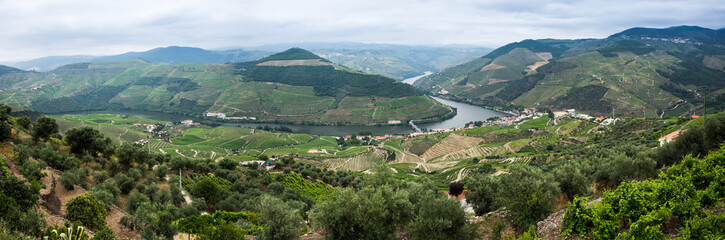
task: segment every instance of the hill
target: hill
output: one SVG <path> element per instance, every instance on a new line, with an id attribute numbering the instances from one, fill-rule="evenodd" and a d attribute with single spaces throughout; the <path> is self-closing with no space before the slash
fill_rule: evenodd
<path id="1" fill-rule="evenodd" d="M 55 113 L 86 110 L 129 109 L 159 111 L 199 116 L 208 112 L 219 112 L 235 120 L 273 121 L 322 124 L 386 124 L 389 120 L 438 119 L 452 112 L 448 107 L 436 102 L 411 86 L 382 76 L 361 73 L 332 63 L 308 51 L 296 48 L 253 62 L 214 64 L 186 63 L 173 65 L 153 63 L 139 59 L 124 61 L 69 64 L 46 73 L 31 72 L 9 69 L 11 73 L 0 76 L 0 97 L 6 103 L 18 106 L 29 107 L 45 113 Z"/>
<path id="2" fill-rule="evenodd" d="M 436 72 L 448 67 L 468 61 L 488 52 L 491 49 L 474 46 L 414 46 L 387 44 L 337 43 L 300 43 L 298 44 L 282 44 L 253 47 L 243 47 L 227 50 L 214 51 L 197 48 L 172 46 L 157 48 L 142 52 L 131 52 L 109 56 L 92 56 L 86 55 L 64 56 L 52 56 L 8 64 L 13 67 L 26 70 L 31 69 L 44 72 L 52 70 L 63 65 L 86 62 L 101 62 L 143 59 L 150 62 L 174 64 L 183 63 L 220 63 L 254 61 L 274 53 L 297 47 L 304 48 L 333 62 L 362 72 L 381 75 L 398 80 L 420 75 L 427 71 Z"/>
<path id="3" fill-rule="evenodd" d="M 39 71 L 50 71 L 58 67 L 69 64 L 88 62 L 99 62 L 122 61 L 137 59 L 143 59 L 150 62 L 157 63 L 175 64 L 182 63 L 222 63 L 233 62 L 254 61 L 272 53 L 265 51 L 247 50 L 237 49 L 222 51 L 214 51 L 191 47 L 170 46 L 168 47 L 161 47 L 142 52 L 129 52 L 117 55 L 105 56 L 90 56 L 86 55 L 64 56 L 52 56 L 26 61 L 14 63 L 13 66 L 21 69 L 33 69 Z"/>
<path id="4" fill-rule="evenodd" d="M 662 29 L 634 28 L 613 35 L 604 39 L 562 40 L 545 39 L 541 40 L 526 40 L 501 47 L 482 57 L 426 77 L 416 82 L 415 86 L 427 92 L 439 94 L 452 99 L 506 109 L 516 109 L 522 107 L 544 106 L 556 109 L 572 108 L 596 115 L 607 115 L 613 112 L 618 115 L 646 117 L 685 116 L 701 112 L 706 95 L 709 107 L 719 110 L 725 108 L 725 80 L 725 31 L 688 26 L 681 26 Z"/>

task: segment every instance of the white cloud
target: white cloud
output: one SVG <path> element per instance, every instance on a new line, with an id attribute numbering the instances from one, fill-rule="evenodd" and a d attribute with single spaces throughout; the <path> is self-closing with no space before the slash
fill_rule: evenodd
<path id="1" fill-rule="evenodd" d="M 394 1 L 378 0 L 335 1 L 331 0 L 297 1 L 282 0 L 254 1 L 223 1 L 137 0 L 115 1 L 47 0 L 0 0 L 0 61 L 27 59 L 50 55 L 85 54 L 113 54 L 128 51 L 140 51 L 160 46 L 177 45 L 216 48 L 231 46 L 247 46 L 291 42 L 331 42 L 340 41 L 415 44 L 475 44 L 493 47 L 524 39 L 549 38 L 580 38 L 603 37 L 631 27 L 665 27 L 675 25 L 696 25 L 720 29 L 725 21 L 725 5 L 719 0 L 681 1 L 639 1 L 631 0 L 593 1 L 558 0 L 545 2 L 528 0 L 485 1 L 405 0 Z"/>

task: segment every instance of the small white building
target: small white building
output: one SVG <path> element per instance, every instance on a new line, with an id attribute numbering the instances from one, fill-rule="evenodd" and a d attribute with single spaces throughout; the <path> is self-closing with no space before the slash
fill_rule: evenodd
<path id="1" fill-rule="evenodd" d="M 208 112 L 204 115 L 208 117 L 212 117 L 225 118 L 226 116 L 226 114 L 225 113 L 217 112 Z"/>
<path id="2" fill-rule="evenodd" d="M 186 125 L 191 125 L 193 124 L 193 120 L 184 120 L 180 122 L 183 124 Z"/>

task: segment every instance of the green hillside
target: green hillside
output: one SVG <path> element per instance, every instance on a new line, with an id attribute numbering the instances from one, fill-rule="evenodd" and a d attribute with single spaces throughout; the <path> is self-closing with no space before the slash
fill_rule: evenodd
<path id="1" fill-rule="evenodd" d="M 203 64 L 189 63 L 172 65 L 152 63 L 141 60 L 93 63 L 82 63 L 66 65 L 47 73 L 26 72 L 11 68 L 3 69 L 0 78 L 0 100 L 11 105 L 27 107 L 46 113 L 56 113 L 88 110 L 129 109 L 167 112 L 198 116 L 208 112 L 223 112 L 228 117 L 245 117 L 258 121 L 271 122 L 275 121 L 322 124 L 384 124 L 391 120 L 407 121 L 413 119 L 439 119 L 452 111 L 447 107 L 427 97 L 413 87 L 382 76 L 360 73 L 332 63 L 305 50 L 295 48 L 254 62 L 219 64 Z"/>
<path id="2" fill-rule="evenodd" d="M 574 108 L 590 114 L 603 115 L 614 113 L 618 115 L 643 117 L 684 116 L 701 113 L 704 102 L 703 96 L 707 96 L 708 108 L 720 110 L 725 109 L 725 51 L 723 30 L 714 30 L 696 27 L 683 26 L 663 29 L 633 28 L 603 39 L 567 40 L 528 40 L 510 44 L 495 50 L 481 58 L 426 77 L 416 82 L 415 86 L 425 91 L 452 99 L 506 109 L 545 105 L 555 110 Z"/>

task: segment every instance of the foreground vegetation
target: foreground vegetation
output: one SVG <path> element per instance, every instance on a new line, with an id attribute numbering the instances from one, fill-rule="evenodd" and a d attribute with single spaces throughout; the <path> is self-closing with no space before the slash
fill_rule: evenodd
<path id="1" fill-rule="evenodd" d="M 611 126 L 565 117 L 556 120 L 543 117 L 509 127 L 488 126 L 410 138 L 347 140 L 330 137 L 229 127 L 186 126 L 133 117 L 101 114 L 52 118 L 5 117 L 0 132 L 4 139 L 0 152 L 4 155 L 1 198 L 8 203 L 1 211 L 3 231 L 38 237 L 69 230 L 99 239 L 126 238 L 171 238 L 179 234 L 204 239 L 242 239 L 252 235 L 265 239 L 289 239 L 311 234 L 329 239 L 485 239 L 503 237 L 541 237 L 547 239 L 576 235 L 598 239 L 679 237 L 685 239 L 701 236 L 721 237 L 721 208 L 724 196 L 719 189 L 720 152 L 699 160 L 725 140 L 725 116 L 715 115 L 697 119 L 623 119 Z M 686 129 L 675 142 L 658 147 L 657 138 L 679 129 Z M 463 196 L 473 209 L 467 210 L 458 200 L 448 198 L 446 192 Z M 144 125 L 166 125 L 159 131 L 145 132 Z M 557 220 L 559 228 L 549 229 L 540 223 Z M 151 138 L 146 146 L 131 142 Z M 311 148 L 327 150 L 321 153 L 307 153 Z M 206 150 L 217 154 L 202 154 Z"/>

